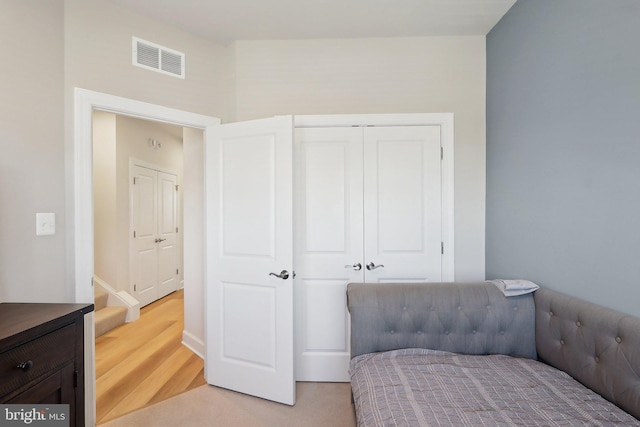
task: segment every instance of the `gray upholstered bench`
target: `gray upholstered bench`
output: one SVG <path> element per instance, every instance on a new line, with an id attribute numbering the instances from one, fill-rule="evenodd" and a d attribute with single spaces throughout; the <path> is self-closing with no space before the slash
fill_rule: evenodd
<path id="1" fill-rule="evenodd" d="M 351 379 L 357 418 L 360 426 L 413 425 L 640 425 L 640 319 L 543 288 L 532 294 L 507 298 L 491 282 L 472 283 L 431 283 L 349 284 L 347 290 L 348 306 L 351 316 Z"/>

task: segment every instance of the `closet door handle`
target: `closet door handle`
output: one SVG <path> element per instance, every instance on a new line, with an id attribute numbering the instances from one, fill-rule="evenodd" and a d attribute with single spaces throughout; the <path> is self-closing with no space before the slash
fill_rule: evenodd
<path id="1" fill-rule="evenodd" d="M 162 239 L 160 238 L 156 238 L 155 241 L 155 243 L 159 243 L 166 240 L 166 238 Z"/>
<path id="2" fill-rule="evenodd" d="M 344 268 L 351 268 L 356 271 L 360 271 L 362 268 L 362 267 L 361 263 L 356 263 L 352 265 L 345 265 Z"/>
<path id="3" fill-rule="evenodd" d="M 384 266 L 383 264 L 377 265 L 376 265 L 372 262 L 371 262 L 366 265 L 367 270 L 371 271 Z"/>
<path id="4" fill-rule="evenodd" d="M 281 274 L 272 273 L 274 272 L 269 273 L 270 276 L 274 276 L 279 278 L 285 280 L 289 278 L 289 274 L 287 270 L 283 270 L 279 273 Z"/>

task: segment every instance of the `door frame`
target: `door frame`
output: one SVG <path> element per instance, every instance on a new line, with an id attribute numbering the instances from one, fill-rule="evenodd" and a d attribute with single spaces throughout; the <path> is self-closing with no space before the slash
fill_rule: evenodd
<path id="1" fill-rule="evenodd" d="M 94 246 L 93 225 L 93 193 L 92 116 L 94 109 L 131 117 L 172 124 L 206 131 L 206 127 L 220 125 L 220 119 L 213 117 L 84 89 L 76 87 L 74 91 L 74 116 L 73 133 L 67 153 L 67 199 L 72 206 L 68 206 L 66 219 L 67 227 L 66 233 L 68 254 L 67 259 L 68 277 L 72 287 L 71 291 L 76 303 L 93 303 Z M 95 424 L 95 338 L 93 334 L 93 313 L 85 317 L 85 402 L 85 418 L 88 425 Z"/>
<path id="2" fill-rule="evenodd" d="M 334 115 L 294 115 L 294 128 L 317 127 L 390 126 L 416 126 L 435 125 L 440 127 L 442 154 L 441 160 L 442 198 L 442 242 L 443 246 L 442 269 L 442 281 L 451 282 L 455 281 L 455 274 L 454 261 L 455 257 L 454 236 L 454 113 L 427 113 L 401 114 L 356 114 Z"/>

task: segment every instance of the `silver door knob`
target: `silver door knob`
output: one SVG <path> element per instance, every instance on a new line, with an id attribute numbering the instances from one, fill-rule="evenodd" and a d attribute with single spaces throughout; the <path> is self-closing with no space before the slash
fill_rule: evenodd
<path id="1" fill-rule="evenodd" d="M 383 264 L 377 265 L 376 265 L 372 262 L 371 262 L 366 265 L 367 270 L 371 271 L 384 266 Z"/>
<path id="2" fill-rule="evenodd" d="M 289 278 L 289 273 L 287 270 L 283 270 L 279 273 L 281 274 L 272 273 L 274 272 L 269 273 L 270 276 L 274 276 L 282 279 L 285 280 Z"/>
<path id="3" fill-rule="evenodd" d="M 356 271 L 360 271 L 362 268 L 362 267 L 361 263 L 356 263 L 352 265 L 345 265 L 344 268 L 351 268 Z"/>

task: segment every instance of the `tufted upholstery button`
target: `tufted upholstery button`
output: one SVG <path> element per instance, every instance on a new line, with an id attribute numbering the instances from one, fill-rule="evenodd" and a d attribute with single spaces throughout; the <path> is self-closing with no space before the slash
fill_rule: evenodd
<path id="1" fill-rule="evenodd" d="M 487 305 L 486 308 L 489 309 L 491 308 L 491 305 Z"/>
<path id="2" fill-rule="evenodd" d="M 419 329 L 416 333 L 419 335 L 422 335 L 422 331 L 420 330 Z"/>
<path id="3" fill-rule="evenodd" d="M 474 330 L 473 329 L 472 334 L 476 334 L 476 330 Z"/>
<path id="4" fill-rule="evenodd" d="M 617 343 L 621 343 L 621 338 L 620 337 L 616 337 L 615 339 Z"/>
<path id="5" fill-rule="evenodd" d="M 445 331 L 444 333 L 445 335 L 449 335 L 449 331 Z"/>
<path id="6" fill-rule="evenodd" d="M 505 331 L 503 330 L 501 330 L 500 333 L 500 335 L 505 335 Z"/>
<path id="7" fill-rule="evenodd" d="M 596 355 L 595 359 L 594 359 L 596 363 L 599 363 L 600 361 L 599 357 L 597 356 Z"/>
<path id="8" fill-rule="evenodd" d="M 462 310 L 462 307 L 460 306 L 457 307 L 458 310 Z"/>
<path id="9" fill-rule="evenodd" d="M 581 327 L 581 322 L 578 320 L 576 323 L 577 326 L 580 327 Z"/>
<path id="10" fill-rule="evenodd" d="M 394 334 L 396 332 L 393 330 L 394 329 L 390 330 L 390 334 Z"/>
<path id="11" fill-rule="evenodd" d="M 516 307 L 515 305 L 513 308 L 514 311 L 517 311 L 518 309 L 517 305 Z"/>
<path id="12" fill-rule="evenodd" d="M 555 314 L 551 311 L 549 311 L 549 315 L 552 316 Z"/>
<path id="13" fill-rule="evenodd" d="M 403 311 L 407 311 L 407 307 L 405 306 L 403 306 L 402 309 Z"/>
<path id="14" fill-rule="evenodd" d="M 566 344 L 565 343 L 565 342 L 562 338 L 560 341 L 561 346 L 562 345 Z"/>

